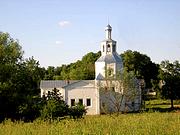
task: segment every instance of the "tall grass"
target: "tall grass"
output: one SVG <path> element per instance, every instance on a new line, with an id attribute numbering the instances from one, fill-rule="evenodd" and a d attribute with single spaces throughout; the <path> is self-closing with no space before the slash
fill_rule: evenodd
<path id="1" fill-rule="evenodd" d="M 38 120 L 37 120 L 32 123 L 14 122 L 14 123 L 8 120 L 7 120 L 0 124 L 0 134 L 3 135 L 64 135 L 62 134 L 67 135 L 85 134 L 99 135 L 103 134 L 108 135 L 113 134 L 128 135 L 164 135 L 180 135 L 180 113 L 164 113 L 155 112 L 151 113 L 128 114 L 121 114 L 117 116 L 115 115 L 103 115 L 91 116 L 87 116 L 83 119 L 78 120 L 66 119 L 59 121 L 54 121 L 50 123 Z"/>

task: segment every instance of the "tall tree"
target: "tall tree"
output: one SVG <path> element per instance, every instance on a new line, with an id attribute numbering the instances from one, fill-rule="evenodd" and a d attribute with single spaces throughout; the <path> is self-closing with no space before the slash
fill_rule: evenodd
<path id="1" fill-rule="evenodd" d="M 55 74 L 55 67 L 51 66 L 48 66 L 47 71 L 46 69 L 46 73 L 44 79 L 47 80 L 53 80 L 53 78 Z"/>
<path id="2" fill-rule="evenodd" d="M 15 40 L 9 36 L 9 34 L 0 32 L 0 37 L 0 108 L 1 106 L 0 113 L 0 120 L 2 120 L 5 118 L 20 118 L 21 114 L 23 114 L 22 111 L 27 111 L 27 109 L 32 110 L 31 106 L 30 108 L 30 103 L 34 102 L 34 97 L 38 95 L 40 91 L 38 88 L 38 83 L 43 77 L 43 68 L 40 68 L 38 63 L 33 57 L 28 59 L 24 61 L 23 58 L 23 52 L 17 40 Z M 26 109 L 21 109 L 23 108 L 28 108 Z"/>
<path id="3" fill-rule="evenodd" d="M 6 82 L 7 82 L 13 73 L 15 71 L 12 69 L 16 68 L 16 65 L 22 60 L 23 50 L 22 52 L 21 47 L 18 42 L 18 41 L 15 40 L 10 37 L 8 33 L 4 33 L 0 32 L 0 81 L 1 83 Z"/>
<path id="4" fill-rule="evenodd" d="M 39 62 L 37 61 L 32 57 L 27 59 L 26 59 L 24 63 L 27 71 L 28 71 L 29 75 L 30 76 L 32 80 L 32 84 L 35 89 L 39 88 L 39 84 L 42 79 L 44 78 L 45 74 L 45 68 L 41 68 Z"/>
<path id="5" fill-rule="evenodd" d="M 171 99 L 171 108 L 175 107 L 173 105 L 173 100 L 175 99 L 179 99 L 180 97 L 180 65 L 179 61 L 175 61 L 172 63 L 170 63 L 167 59 L 166 61 L 162 61 L 160 65 L 161 68 L 160 73 L 160 78 L 163 80 L 164 84 L 162 87 L 162 93 L 163 97 Z"/>
<path id="6" fill-rule="evenodd" d="M 44 103 L 45 103 L 41 111 L 41 118 L 44 119 L 50 120 L 55 119 L 55 118 L 64 116 L 68 114 L 68 106 L 63 99 L 63 98 L 59 92 L 59 90 L 55 88 L 51 91 L 53 92 L 49 92 L 47 96 L 48 97 L 44 97 Z"/>
<path id="7" fill-rule="evenodd" d="M 16 74 L 18 71 L 19 66 L 18 66 L 22 60 L 23 50 L 22 52 L 21 47 L 18 42 L 18 41 L 11 38 L 9 34 L 0 32 L 0 108 L 1 106 L 0 113 L 0 117 L 2 117 L 1 120 L 4 117 L 12 115 L 12 112 L 15 112 L 16 107 L 15 103 L 16 104 L 18 103 L 14 102 L 14 98 L 16 97 L 16 92 L 15 92 L 17 87 L 14 87 L 14 84 L 15 85 L 13 81 L 15 78 Z"/>
<path id="8" fill-rule="evenodd" d="M 90 80 L 95 78 L 95 62 L 100 56 L 100 52 L 95 53 L 91 52 L 89 53 L 88 53 L 82 57 L 82 60 L 79 60 L 73 63 L 71 63 L 67 65 L 63 65 L 60 67 L 48 67 L 46 71 L 46 74 L 44 78 L 46 80 Z"/>
<path id="9" fill-rule="evenodd" d="M 152 87 L 151 80 L 152 79 L 157 79 L 159 67 L 160 66 L 156 64 L 151 61 L 150 57 L 147 56 L 147 55 L 139 53 L 140 52 L 128 50 L 121 54 L 121 55 L 123 59 L 123 63 L 125 70 L 129 72 L 132 71 L 134 72 L 136 77 L 139 79 L 144 79 L 146 83 L 146 87 Z"/>

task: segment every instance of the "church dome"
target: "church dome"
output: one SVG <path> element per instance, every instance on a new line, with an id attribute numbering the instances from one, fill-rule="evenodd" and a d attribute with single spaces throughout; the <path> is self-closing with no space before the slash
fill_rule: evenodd
<path id="1" fill-rule="evenodd" d="M 122 65 L 123 65 L 122 58 L 117 54 L 110 54 L 112 55 L 108 55 L 102 56 L 96 61 L 99 62 L 112 63 L 118 63 Z"/>
<path id="2" fill-rule="evenodd" d="M 106 30 L 112 30 L 112 27 L 108 24 L 105 29 Z"/>

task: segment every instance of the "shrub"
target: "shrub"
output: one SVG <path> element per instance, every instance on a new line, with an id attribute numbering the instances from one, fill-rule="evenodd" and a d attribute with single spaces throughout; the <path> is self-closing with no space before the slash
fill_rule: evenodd
<path id="1" fill-rule="evenodd" d="M 68 106 L 62 99 L 62 95 L 61 97 L 59 93 L 58 93 L 59 91 L 55 88 L 56 89 L 52 89 L 54 90 L 48 94 L 48 96 L 43 99 L 44 101 L 45 102 L 41 102 L 44 104 L 41 111 L 41 119 L 50 120 L 54 119 L 58 117 L 62 117 L 67 115 L 68 113 Z"/>
<path id="2" fill-rule="evenodd" d="M 68 114 L 70 115 L 70 118 L 77 119 L 78 118 L 82 118 L 82 116 L 86 114 L 86 111 L 85 106 L 79 103 L 74 106 L 69 108 Z"/>

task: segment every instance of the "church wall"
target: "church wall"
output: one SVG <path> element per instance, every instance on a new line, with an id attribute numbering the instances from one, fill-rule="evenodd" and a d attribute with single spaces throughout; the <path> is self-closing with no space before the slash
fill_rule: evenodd
<path id="1" fill-rule="evenodd" d="M 108 91 L 104 92 L 100 92 L 100 113 L 105 113 L 122 112 L 126 112 L 139 111 L 141 106 L 141 100 L 140 95 L 135 95 L 137 96 L 132 99 L 128 100 L 127 100 L 126 96 L 123 96 L 119 93 L 110 91 L 106 92 Z"/>
<path id="2" fill-rule="evenodd" d="M 79 99 L 83 99 L 83 105 L 85 105 L 87 109 L 87 115 L 92 115 L 99 114 L 99 96 L 98 89 L 96 87 L 92 86 L 82 86 L 78 83 L 66 88 L 65 91 L 65 96 L 66 96 L 65 100 L 68 105 L 71 106 L 71 99 L 75 99 L 75 102 L 78 103 L 79 101 Z M 90 99 L 91 105 L 89 106 L 87 106 L 87 99 Z"/>
<path id="3" fill-rule="evenodd" d="M 120 81 L 106 80 L 107 81 L 103 80 L 105 81 L 97 81 L 97 86 L 99 86 L 100 96 L 100 112 L 103 113 L 121 112 L 128 112 L 135 111 L 139 111 L 141 106 L 141 90 L 140 88 L 136 90 L 138 91 L 131 91 L 124 93 L 123 92 L 123 87 L 121 87 L 121 83 Z M 135 92 L 135 96 L 133 93 Z"/>
<path id="4" fill-rule="evenodd" d="M 96 62 L 95 65 L 95 69 L 96 79 L 99 80 L 106 78 L 105 77 L 105 62 Z"/>

